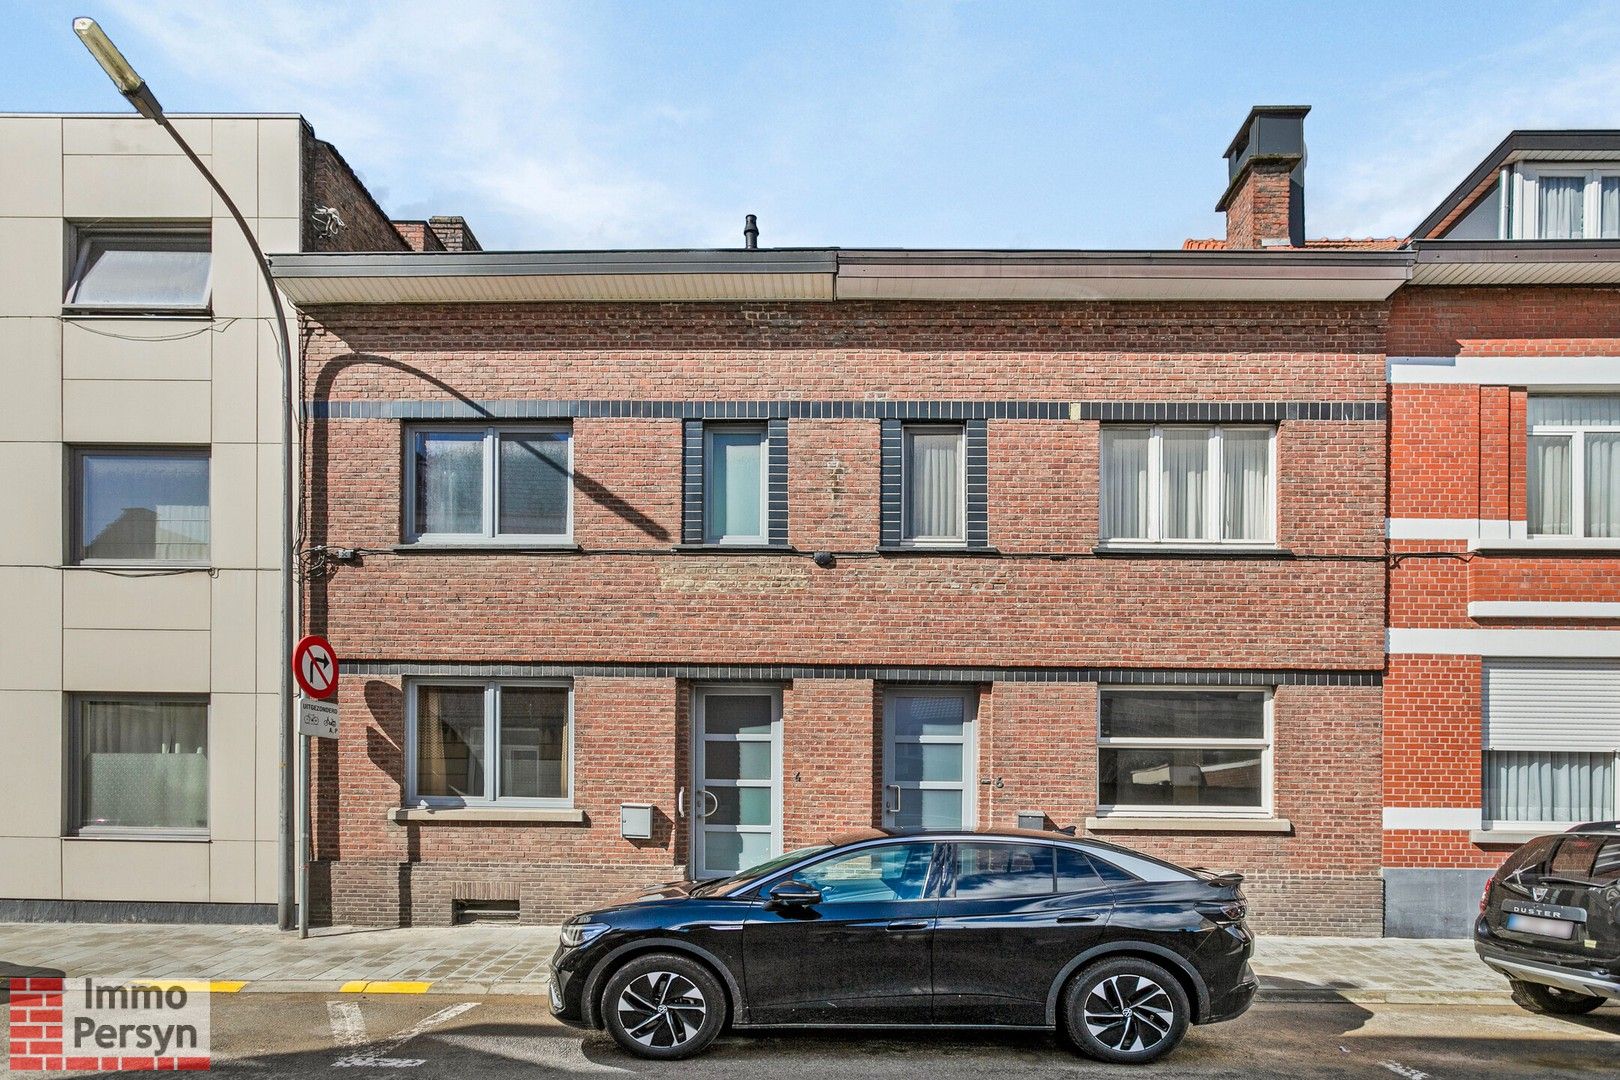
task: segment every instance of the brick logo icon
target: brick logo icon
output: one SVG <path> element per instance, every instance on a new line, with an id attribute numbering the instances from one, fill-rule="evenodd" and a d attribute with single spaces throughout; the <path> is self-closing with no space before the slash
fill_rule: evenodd
<path id="1" fill-rule="evenodd" d="M 12 1071 L 90 1070 L 105 1071 L 130 1070 L 153 1071 L 202 1070 L 209 1069 L 210 1007 L 207 984 L 31 976 L 10 978 L 9 1013 L 9 1066 Z"/>

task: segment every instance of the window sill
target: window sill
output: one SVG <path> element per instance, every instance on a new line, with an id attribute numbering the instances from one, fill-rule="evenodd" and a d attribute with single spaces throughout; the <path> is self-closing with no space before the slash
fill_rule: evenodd
<path id="1" fill-rule="evenodd" d="M 208 833 L 186 833 L 157 830 L 110 830 L 102 831 L 93 829 L 80 829 L 76 834 L 63 837 L 64 841 L 90 841 L 192 843 L 208 843 L 212 839 Z"/>
<path id="2" fill-rule="evenodd" d="M 124 320 L 147 318 L 153 319 L 206 321 L 215 318 L 210 307 L 149 308 L 135 307 L 130 308 L 77 306 L 65 305 L 62 311 L 63 318 L 76 320 L 95 319 Z"/>
<path id="3" fill-rule="evenodd" d="M 1556 828 L 1537 830 L 1529 830 L 1504 828 L 1470 830 L 1469 839 L 1472 844 L 1483 846 L 1518 846 L 1538 837 L 1554 832 L 1560 832 L 1564 829 Z"/>
<path id="4" fill-rule="evenodd" d="M 586 812 L 577 808 L 555 807 L 445 807 L 441 808 L 391 808 L 386 812 L 389 820 L 397 824 L 416 823 L 482 823 L 511 822 L 541 824 L 586 824 Z"/>
<path id="5" fill-rule="evenodd" d="M 520 543 L 471 541 L 458 543 L 450 542 L 421 542 L 395 544 L 390 550 L 396 554 L 451 554 L 484 553 L 567 554 L 580 554 L 583 550 L 581 546 L 570 541 L 551 543 Z"/>
<path id="6" fill-rule="evenodd" d="M 1289 558 L 1294 554 L 1290 549 L 1270 544 L 1197 544 L 1140 542 L 1100 542 L 1091 550 L 1098 555 L 1159 555 L 1171 557 L 1262 557 Z"/>
<path id="7" fill-rule="evenodd" d="M 671 549 L 678 554 L 740 554 L 745 555 L 776 554 L 797 555 L 803 553 L 789 544 L 726 544 L 710 543 L 708 544 L 678 544 Z"/>
<path id="8" fill-rule="evenodd" d="M 1290 833 L 1294 830 L 1291 821 L 1284 818 L 1246 818 L 1215 816 L 1188 817 L 1109 814 L 1105 816 L 1085 818 L 1084 827 L 1087 832 L 1132 831 L 1268 833 Z"/>
<path id="9" fill-rule="evenodd" d="M 1469 551 L 1486 553 L 1497 552 L 1515 553 L 1534 552 L 1620 552 L 1620 538 L 1566 537 L 1476 539 L 1469 542 Z"/>
<path id="10" fill-rule="evenodd" d="M 965 544 L 880 544 L 875 549 L 878 553 L 888 555 L 910 555 L 997 556 L 1001 555 L 1000 549 L 987 545 L 970 546 Z"/>

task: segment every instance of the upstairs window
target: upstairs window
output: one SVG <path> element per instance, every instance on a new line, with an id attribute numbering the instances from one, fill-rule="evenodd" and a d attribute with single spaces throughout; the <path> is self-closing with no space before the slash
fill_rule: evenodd
<path id="1" fill-rule="evenodd" d="M 1268 427 L 1194 426 L 1117 426 L 1102 429 L 1101 540 L 1110 543 L 1270 543 L 1274 536 L 1273 429 Z"/>
<path id="2" fill-rule="evenodd" d="M 768 495 L 768 436 L 766 423 L 734 425 L 704 425 L 704 543 L 762 545 L 767 543 Z"/>
<path id="3" fill-rule="evenodd" d="M 77 246 L 65 303 L 69 308 L 140 311 L 206 310 L 210 297 L 211 257 L 210 233 L 206 228 L 186 229 L 129 228 L 123 229 L 82 228 L 77 231 Z"/>
<path id="4" fill-rule="evenodd" d="M 966 517 L 965 432 L 961 425 L 906 425 L 903 432 L 904 453 L 902 470 L 903 540 L 907 544 L 958 546 L 966 541 Z"/>
<path id="5" fill-rule="evenodd" d="M 422 427 L 409 429 L 406 482 L 408 539 L 417 543 L 566 543 L 571 537 L 572 458 L 570 429 L 554 425 L 523 425 L 494 427 Z"/>
<path id="6" fill-rule="evenodd" d="M 1520 181 L 1513 235 L 1533 239 L 1564 240 L 1620 238 L 1620 166 L 1611 165 L 1600 167 L 1546 165 L 1533 167 L 1523 166 L 1518 171 Z"/>
<path id="7" fill-rule="evenodd" d="M 145 448 L 82 448 L 74 453 L 73 500 L 73 561 L 80 563 L 130 562 L 172 564 L 207 564 L 210 552 L 210 460 L 207 448 Z"/>
<path id="8" fill-rule="evenodd" d="M 1531 397 L 1528 402 L 1527 530 L 1530 535 L 1608 538 L 1620 537 L 1620 396 L 1554 395 Z"/>

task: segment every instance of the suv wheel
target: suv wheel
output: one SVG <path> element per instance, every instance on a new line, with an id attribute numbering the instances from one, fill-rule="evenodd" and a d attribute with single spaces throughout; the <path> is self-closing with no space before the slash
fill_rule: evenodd
<path id="1" fill-rule="evenodd" d="M 1064 993 L 1062 1019 L 1065 1034 L 1076 1049 L 1087 1056 L 1111 1063 L 1142 1064 L 1158 1059 L 1179 1045 L 1189 1026 L 1191 1011 L 1187 996 L 1178 979 L 1160 965 L 1134 958 L 1103 960 L 1083 970 L 1070 981 Z"/>
<path id="2" fill-rule="evenodd" d="M 1549 986 L 1510 979 L 1511 998 L 1516 1004 L 1531 1012 L 1556 1015 L 1580 1015 L 1588 1013 L 1603 1004 L 1606 999 Z"/>
<path id="3" fill-rule="evenodd" d="M 636 1057 L 672 1061 L 696 1055 L 708 1047 L 726 1023 L 726 997 L 718 979 L 704 965 L 679 955 L 662 953 L 633 958 L 622 966 L 607 980 L 601 1007 L 606 1028 L 621 1048 Z"/>

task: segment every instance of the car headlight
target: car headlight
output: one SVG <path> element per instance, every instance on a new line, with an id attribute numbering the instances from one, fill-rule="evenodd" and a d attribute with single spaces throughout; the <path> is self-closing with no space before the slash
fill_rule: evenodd
<path id="1" fill-rule="evenodd" d="M 588 943 L 609 929 L 607 924 L 590 922 L 588 916 L 577 916 L 563 925 L 560 936 L 561 944 L 568 948 L 578 948 Z"/>

